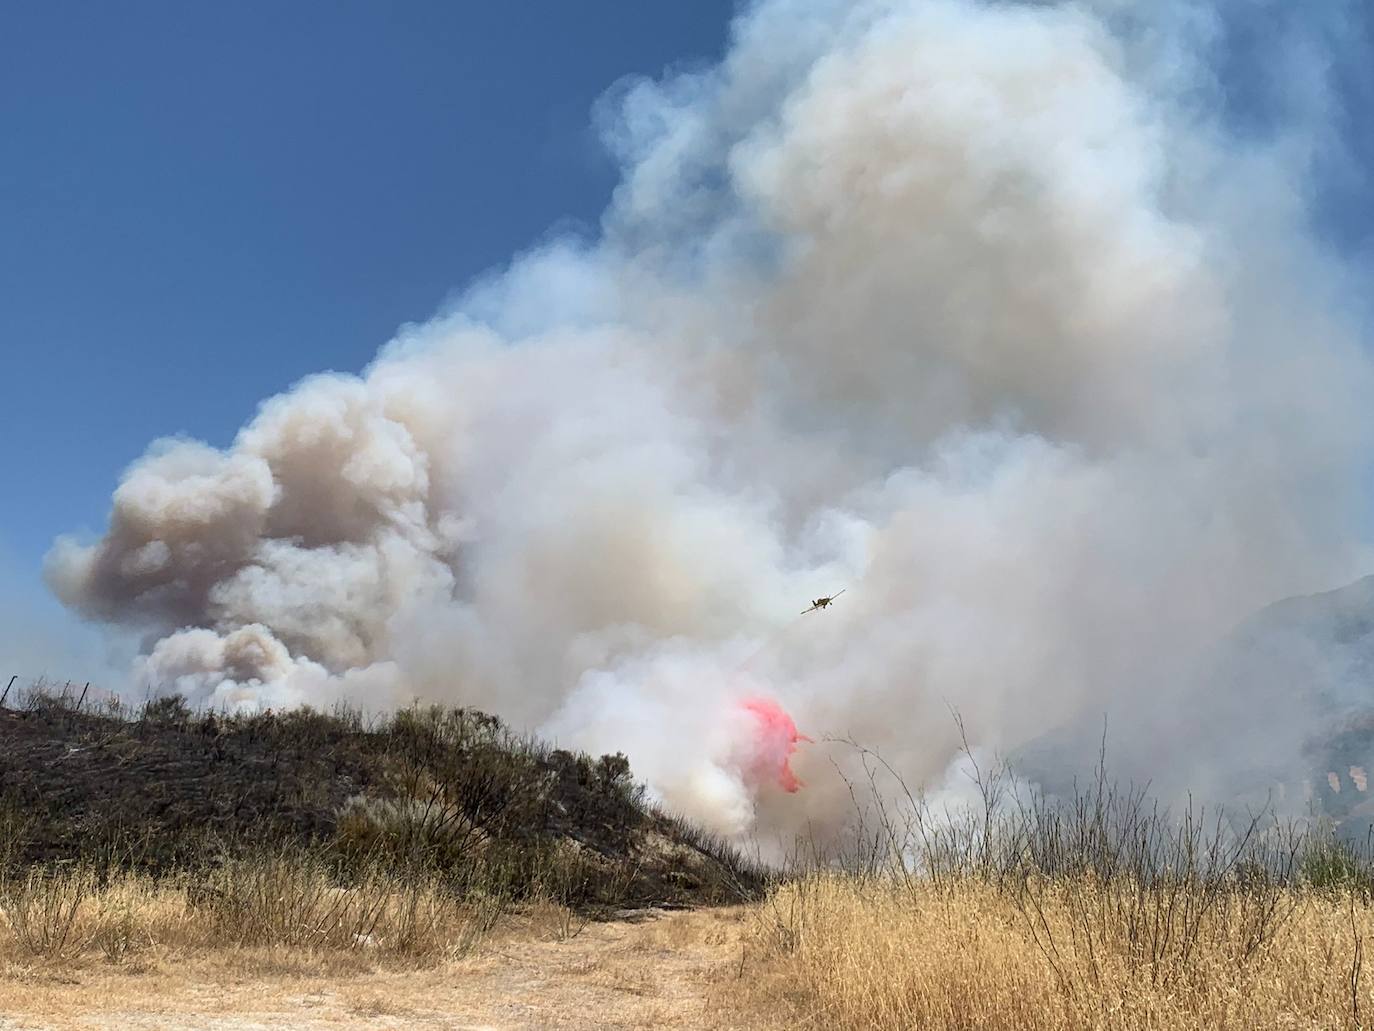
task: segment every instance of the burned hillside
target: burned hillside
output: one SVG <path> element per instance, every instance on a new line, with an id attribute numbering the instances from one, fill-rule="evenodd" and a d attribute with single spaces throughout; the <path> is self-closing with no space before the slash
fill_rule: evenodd
<path id="1" fill-rule="evenodd" d="M 0 711 L 0 852 L 11 867 L 89 862 L 166 876 L 189 874 L 267 849 L 310 851 L 345 875 L 350 867 L 377 862 L 446 879 L 460 889 L 517 896 L 551 892 L 570 905 L 592 908 L 689 905 L 747 899 L 763 886 L 762 872 L 731 849 L 647 802 L 623 755 L 591 756 L 551 748 L 514 735 L 496 718 L 468 709 L 409 709 L 371 722 L 352 710 L 326 714 L 307 710 L 241 716 L 190 712 L 179 699 L 162 699 L 136 711 L 82 711 L 72 699 L 33 689 Z"/>

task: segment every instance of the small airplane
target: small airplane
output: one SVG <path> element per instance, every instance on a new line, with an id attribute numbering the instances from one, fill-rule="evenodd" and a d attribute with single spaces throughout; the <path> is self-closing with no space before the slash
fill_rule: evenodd
<path id="1" fill-rule="evenodd" d="M 834 600 L 844 593 L 844 589 L 832 595 L 814 599 L 809 609 L 803 610 L 801 614 L 806 614 L 820 609 L 824 609 L 834 602 Z"/>

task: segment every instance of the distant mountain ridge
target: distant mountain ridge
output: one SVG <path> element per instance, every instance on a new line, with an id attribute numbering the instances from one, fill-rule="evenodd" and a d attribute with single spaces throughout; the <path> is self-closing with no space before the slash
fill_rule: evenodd
<path id="1" fill-rule="evenodd" d="M 1092 774 L 1106 730 L 1107 775 L 1140 784 L 1147 782 L 1169 801 L 1185 798 L 1243 808 L 1269 805 L 1292 815 L 1317 809 L 1339 820 L 1374 822 L 1374 674 L 1374 574 L 1333 590 L 1282 599 L 1255 612 L 1217 643 L 1211 658 L 1192 684 L 1177 692 L 1143 700 L 1139 712 L 1108 712 L 1063 726 L 1021 748 L 1010 757 L 1018 772 L 1052 795 L 1069 795 Z"/>
<path id="2" fill-rule="evenodd" d="M 1369 575 L 1337 589 L 1313 594 L 1286 598 L 1262 609 L 1249 621 L 1262 626 L 1271 621 L 1320 631 L 1329 635 L 1332 642 L 1344 645 L 1354 645 L 1366 648 L 1374 647 L 1374 575 Z"/>
<path id="3" fill-rule="evenodd" d="M 1224 647 L 1224 663 L 1238 664 L 1240 670 L 1272 681 L 1281 676 L 1292 689 L 1304 691 L 1322 711 L 1336 717 L 1357 717 L 1374 710 L 1374 574 L 1330 591 L 1287 598 L 1267 606 L 1239 626 Z"/>

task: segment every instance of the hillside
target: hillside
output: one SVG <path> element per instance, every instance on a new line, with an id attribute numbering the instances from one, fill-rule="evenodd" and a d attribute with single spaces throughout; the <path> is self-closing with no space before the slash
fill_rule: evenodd
<path id="1" fill-rule="evenodd" d="M 372 723 L 349 711 L 328 715 L 307 710 L 246 716 L 189 713 L 177 699 L 164 699 L 136 712 L 76 710 L 74 702 L 38 690 L 0 712 L 0 848 L 11 866 L 87 860 L 159 875 L 203 868 L 266 849 L 308 851 L 340 869 L 380 860 L 395 867 L 419 868 L 455 883 L 521 896 L 556 885 L 561 901 L 582 907 L 675 906 L 743 900 L 762 888 L 762 875 L 734 851 L 647 803 L 622 755 L 592 758 L 517 738 L 494 717 L 463 709 L 411 709 Z"/>

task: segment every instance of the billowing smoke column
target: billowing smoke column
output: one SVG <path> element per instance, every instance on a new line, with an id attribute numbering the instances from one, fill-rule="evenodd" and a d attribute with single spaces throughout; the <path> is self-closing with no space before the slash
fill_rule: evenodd
<path id="1" fill-rule="evenodd" d="M 1118 764 L 1199 791 L 1247 755 L 1294 762 L 1309 721 L 1302 693 L 1285 684 L 1263 690 L 1265 718 L 1237 737 L 1207 718 L 1199 676 L 1209 649 L 1238 619 L 1278 596 L 1347 581 L 1360 571 L 1360 474 L 1370 440 L 1370 366 L 1358 343 L 1346 269 L 1308 230 L 1309 157 L 1333 142 L 1321 54 L 1299 45 L 1279 56 L 1299 103 L 1265 132 L 1232 133 L 1211 65 L 1220 21 L 1203 5 L 882 0 L 763 0 L 741 16 L 719 67 L 618 87 L 600 114 L 624 173 L 596 241 L 554 240 L 519 258 L 430 323 L 403 331 L 361 376 L 320 375 L 267 402 L 225 451 L 184 439 L 158 442 L 123 475 L 103 538 L 54 546 L 48 576 L 60 598 L 92 619 L 138 627 L 149 641 L 129 689 L 183 692 L 199 703 L 274 707 L 347 698 L 377 708 L 419 697 L 480 706 L 574 747 L 624 751 L 664 801 L 729 833 L 838 825 L 849 808 L 844 750 L 817 743 L 795 756 L 806 790 L 788 795 L 795 726 L 760 698 L 774 699 L 814 736 L 849 736 L 875 749 L 913 785 L 938 784 L 958 752 L 957 709 L 977 750 L 1010 753 L 1068 723 L 1110 716 Z M 797 621 L 799 604 L 843 583 L 842 603 Z"/>

